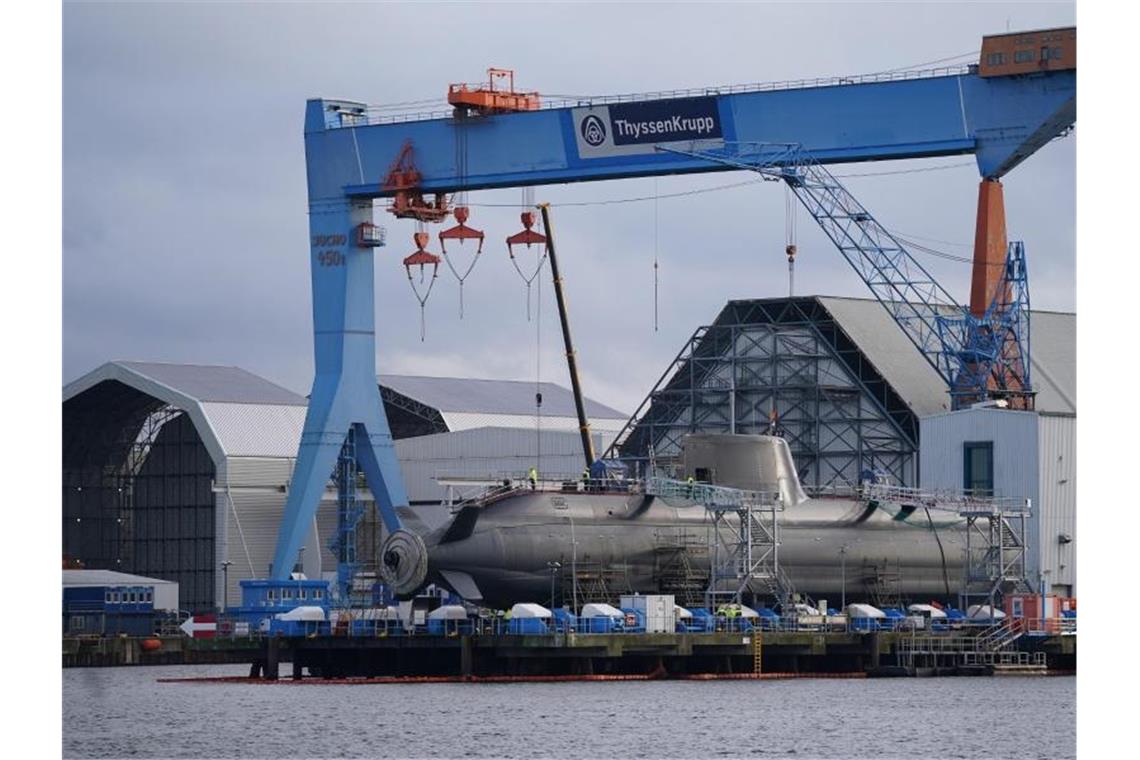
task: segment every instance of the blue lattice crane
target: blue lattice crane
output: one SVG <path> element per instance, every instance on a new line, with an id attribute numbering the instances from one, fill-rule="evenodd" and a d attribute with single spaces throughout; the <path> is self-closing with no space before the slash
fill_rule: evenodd
<path id="1" fill-rule="evenodd" d="M 1014 408 L 1033 409 L 1033 395 L 1029 373 L 1028 279 L 1022 242 L 1010 242 L 1003 272 L 993 300 L 980 317 L 960 305 L 933 277 L 828 170 L 797 143 L 719 142 L 712 144 L 693 143 L 689 147 L 659 146 L 660 151 L 694 157 L 735 168 L 756 171 L 766 178 L 784 181 L 888 312 L 948 386 L 954 410 L 989 398 L 1004 399 Z"/>

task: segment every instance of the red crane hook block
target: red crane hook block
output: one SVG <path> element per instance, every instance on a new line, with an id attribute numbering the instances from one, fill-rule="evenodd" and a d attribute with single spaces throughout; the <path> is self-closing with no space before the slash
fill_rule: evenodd
<path id="1" fill-rule="evenodd" d="M 532 228 L 535 222 L 534 212 L 530 211 L 523 211 L 520 216 L 524 229 L 518 233 L 507 238 L 508 250 L 513 259 L 514 253 L 510 246 L 524 244 L 529 247 L 533 244 L 545 244 L 546 240 L 545 236 L 539 233 L 535 232 Z"/>
<path id="2" fill-rule="evenodd" d="M 418 249 L 402 261 L 407 270 L 409 279 L 412 279 L 412 266 L 420 266 L 421 283 L 424 276 L 424 266 L 433 264 L 433 279 L 441 261 L 440 257 L 426 251 L 425 247 L 430 240 L 430 235 L 425 232 L 417 232 L 412 236 Z"/>
<path id="3" fill-rule="evenodd" d="M 534 211 L 523 211 L 520 216 L 524 229 L 506 239 L 509 254 L 512 264 L 526 285 L 527 291 L 527 319 L 530 320 L 530 289 L 533 282 L 538 276 L 548 256 L 548 252 L 545 247 L 547 240 L 546 236 L 532 230 L 535 220 Z M 511 245 L 523 245 L 524 243 L 529 249 L 532 244 L 544 244 L 542 254 L 538 259 L 533 271 L 529 274 L 525 273 L 520 266 Z"/>
<path id="4" fill-rule="evenodd" d="M 417 232 L 412 236 L 418 250 L 403 259 L 403 264 L 406 269 L 410 286 L 421 308 L 421 342 L 425 337 L 425 306 L 437 278 L 439 265 L 441 261 L 440 257 L 426 251 L 425 247 L 430 240 L 430 235 L 425 232 Z M 425 268 L 428 264 L 433 266 L 432 276 L 425 289 L 421 289 L 425 276 Z M 418 265 L 420 272 L 420 286 L 417 285 L 413 278 L 413 269 Z"/>
<path id="5" fill-rule="evenodd" d="M 472 228 L 465 224 L 469 216 L 469 209 L 465 206 L 458 206 L 454 208 L 453 213 L 458 224 L 448 229 L 441 231 L 438 235 L 441 245 L 442 252 L 446 255 L 445 240 L 458 240 L 461 244 L 468 239 L 477 239 L 479 243 L 476 254 L 481 253 L 485 236 L 483 231 Z"/>

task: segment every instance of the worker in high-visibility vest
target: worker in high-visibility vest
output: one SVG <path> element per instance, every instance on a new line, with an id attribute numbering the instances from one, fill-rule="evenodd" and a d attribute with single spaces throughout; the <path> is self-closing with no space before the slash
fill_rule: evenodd
<path id="1" fill-rule="evenodd" d="M 690 497 L 693 492 L 693 488 L 695 481 L 691 474 L 686 480 L 688 493 Z"/>
<path id="2" fill-rule="evenodd" d="M 528 478 L 532 490 L 536 490 L 538 478 L 538 473 L 536 467 L 530 467 L 528 474 Z"/>

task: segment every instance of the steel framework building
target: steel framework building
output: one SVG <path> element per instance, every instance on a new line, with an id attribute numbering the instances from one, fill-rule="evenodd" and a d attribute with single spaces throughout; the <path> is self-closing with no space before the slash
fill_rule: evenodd
<path id="1" fill-rule="evenodd" d="M 645 466 L 651 457 L 665 465 L 680 455 L 682 438 L 689 433 L 764 433 L 774 430 L 787 438 L 803 484 L 811 490 L 857 484 L 861 471 L 873 469 L 889 472 L 899 483 L 915 483 L 919 425 L 915 414 L 816 297 L 731 301 L 711 325 L 699 328 L 686 343 L 617 440 L 616 449 L 621 457 Z"/>
<path id="2" fill-rule="evenodd" d="M 765 433 L 774 430 L 787 438 L 804 487 L 815 492 L 853 487 L 866 469 L 888 474 L 897 485 L 919 486 L 920 419 L 949 411 L 949 389 L 877 301 L 866 299 L 807 296 L 729 301 L 713 322 L 694 331 L 619 435 L 609 451 L 645 470 L 651 458 L 667 471 L 680 454 L 682 437 L 691 433 Z M 1033 367 L 1039 412 L 1047 414 L 1075 414 L 1075 314 L 1036 311 L 1031 313 L 1034 333 Z"/>

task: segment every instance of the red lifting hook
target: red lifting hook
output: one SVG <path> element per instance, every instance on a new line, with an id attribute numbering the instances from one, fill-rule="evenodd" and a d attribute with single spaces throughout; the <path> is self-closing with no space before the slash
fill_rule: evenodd
<path id="1" fill-rule="evenodd" d="M 479 243 L 477 254 L 481 252 L 485 235 L 482 231 L 466 226 L 466 222 L 469 217 L 469 209 L 465 206 L 456 206 L 453 212 L 458 224 L 454 227 L 441 231 L 438 236 L 440 240 L 442 252 L 446 255 L 445 240 L 450 239 L 457 239 L 461 244 L 467 239 L 477 239 Z"/>
<path id="2" fill-rule="evenodd" d="M 540 243 L 544 244 L 547 241 L 545 236 L 532 230 L 535 220 L 533 211 L 523 211 L 520 216 L 524 230 L 507 238 L 507 243 L 509 252 L 513 258 L 512 245 L 521 244 L 531 245 Z"/>
<path id="3" fill-rule="evenodd" d="M 534 211 L 525 211 L 520 214 L 524 230 L 511 236 L 506 239 L 509 255 L 513 265 L 526 285 L 527 291 L 527 319 L 530 320 L 530 291 L 531 285 L 541 271 L 548 254 L 545 246 L 547 239 L 545 235 L 535 232 L 532 228 L 535 222 Z M 529 248 L 532 244 L 544 244 L 543 252 L 531 274 L 524 273 L 515 256 L 512 246 L 524 244 Z"/>
<path id="4" fill-rule="evenodd" d="M 425 305 L 437 277 L 440 258 L 424 249 L 430 240 L 430 235 L 425 232 L 415 232 L 413 238 L 418 250 L 403 259 L 403 264 L 406 268 L 410 286 L 421 308 L 421 342 L 425 336 L 425 326 L 424 313 Z M 433 265 L 432 277 L 425 290 L 421 291 L 413 279 L 412 268 L 418 265 L 420 269 L 420 283 L 424 283 L 424 269 L 426 265 Z"/>

